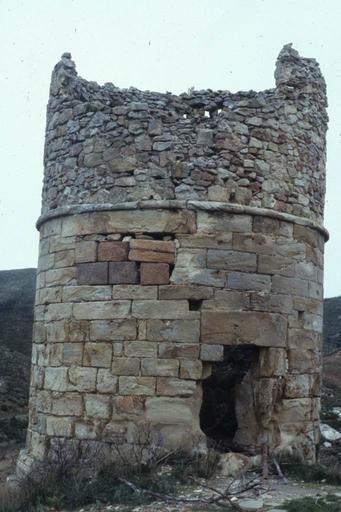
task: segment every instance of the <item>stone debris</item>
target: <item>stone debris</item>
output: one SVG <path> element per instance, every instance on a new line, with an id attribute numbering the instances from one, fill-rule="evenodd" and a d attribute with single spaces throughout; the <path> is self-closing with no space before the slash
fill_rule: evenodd
<path id="1" fill-rule="evenodd" d="M 326 424 L 322 423 L 320 425 L 321 437 L 326 441 L 333 442 L 337 441 L 341 439 L 341 433 L 339 432 L 335 429 Z"/>

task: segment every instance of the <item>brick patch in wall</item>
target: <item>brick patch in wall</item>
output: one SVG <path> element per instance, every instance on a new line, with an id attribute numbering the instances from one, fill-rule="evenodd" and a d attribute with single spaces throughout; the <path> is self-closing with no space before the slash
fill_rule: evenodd
<path id="1" fill-rule="evenodd" d="M 93 263 L 81 263 L 77 265 L 77 278 L 78 284 L 108 284 L 108 262 L 95 262 Z"/>
<path id="2" fill-rule="evenodd" d="M 138 266 L 136 262 L 129 262 L 123 261 L 125 262 L 109 262 L 109 284 L 139 284 L 139 277 Z"/>
<path id="3" fill-rule="evenodd" d="M 141 281 L 141 285 L 147 285 L 160 284 L 160 285 L 169 283 L 169 273 L 170 275 L 169 266 L 167 263 L 141 263 L 140 271 Z"/>
<path id="4" fill-rule="evenodd" d="M 129 244 L 128 242 L 112 241 L 105 241 L 100 243 L 98 249 L 98 261 L 126 261 L 128 258 Z"/>

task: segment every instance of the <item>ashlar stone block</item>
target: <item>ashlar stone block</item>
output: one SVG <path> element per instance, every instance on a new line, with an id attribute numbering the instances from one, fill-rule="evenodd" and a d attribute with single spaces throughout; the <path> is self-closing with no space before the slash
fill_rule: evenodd
<path id="1" fill-rule="evenodd" d="M 109 262 L 109 284 L 135 284 L 139 282 L 139 277 L 138 268 L 136 262 L 128 262 L 123 261 L 119 262 Z"/>
<path id="2" fill-rule="evenodd" d="M 84 285 L 97 285 L 104 284 L 104 285 L 108 283 L 108 262 L 96 262 L 94 263 L 81 263 L 77 265 L 77 280 L 78 284 Z"/>
<path id="3" fill-rule="evenodd" d="M 200 333 L 200 320 L 188 320 L 186 319 L 170 320 L 152 319 L 147 321 L 147 336 L 148 340 L 153 341 L 179 342 L 184 343 L 195 343 L 199 341 Z"/>
<path id="4" fill-rule="evenodd" d="M 141 364 L 141 374 L 147 376 L 163 376 L 165 377 L 170 376 L 177 377 L 179 372 L 179 363 L 177 360 L 169 359 L 163 359 L 145 358 L 147 359 L 142 359 Z"/>
<path id="5" fill-rule="evenodd" d="M 112 356 L 112 343 L 102 342 L 97 342 L 95 343 L 86 343 L 84 347 L 84 366 L 98 367 L 103 368 L 108 368 L 111 366 Z"/>
<path id="6" fill-rule="evenodd" d="M 128 316 L 130 311 L 130 301 L 110 301 L 106 302 L 98 302 L 76 303 L 74 305 L 73 311 L 75 319 L 80 320 L 102 320 L 109 319 L 124 318 Z"/>
<path id="7" fill-rule="evenodd" d="M 84 398 L 85 409 L 87 416 L 91 418 L 102 419 L 109 419 L 111 412 L 111 397 L 107 395 L 93 394 L 86 394 Z"/>
<path id="8" fill-rule="evenodd" d="M 99 368 L 97 375 L 97 380 L 96 391 L 100 393 L 108 393 L 115 394 L 117 390 L 118 384 L 118 377 L 112 373 L 111 369 L 107 369 Z"/>
<path id="9" fill-rule="evenodd" d="M 128 258 L 129 246 L 129 242 L 113 241 L 104 241 L 99 243 L 98 250 L 98 260 L 101 261 L 115 261 L 113 262 L 126 261 Z"/>
<path id="10" fill-rule="evenodd" d="M 219 311 L 202 311 L 201 341 L 205 343 L 223 344 L 224 345 L 250 343 L 260 346 L 277 347 L 286 347 L 287 321 L 284 316 L 278 314 L 259 312 L 253 312 L 241 311 L 237 312 Z"/>
<path id="11" fill-rule="evenodd" d="M 140 372 L 140 359 L 132 357 L 114 357 L 112 364 L 112 371 L 115 375 L 122 376 L 120 375 L 131 376 L 138 376 Z"/>
<path id="12" fill-rule="evenodd" d="M 140 269 L 141 281 L 141 285 L 156 285 L 158 284 L 163 285 L 169 283 L 169 276 L 170 272 L 169 268 L 169 264 L 165 263 L 141 263 Z"/>
<path id="13" fill-rule="evenodd" d="M 132 376 L 119 376 L 119 393 L 122 395 L 141 395 L 150 396 L 155 395 L 156 381 L 156 377 L 150 377 L 144 376 L 140 377 Z"/>

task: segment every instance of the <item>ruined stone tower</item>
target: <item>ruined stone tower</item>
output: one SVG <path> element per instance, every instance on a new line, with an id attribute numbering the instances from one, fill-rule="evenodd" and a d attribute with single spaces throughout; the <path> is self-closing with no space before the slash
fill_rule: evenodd
<path id="1" fill-rule="evenodd" d="M 228 449 L 259 453 L 264 445 L 274 452 L 289 450 L 313 461 L 319 436 L 320 360 L 322 316 L 323 248 L 327 235 L 322 225 L 325 183 L 325 135 L 327 124 L 325 83 L 315 60 L 303 58 L 289 45 L 282 49 L 275 68 L 276 88 L 261 92 L 195 91 L 177 96 L 133 89 L 122 90 L 109 83 L 101 87 L 78 76 L 70 55 L 65 53 L 53 71 L 47 117 L 42 215 L 37 224 L 41 236 L 36 298 L 29 427 L 26 447 L 18 463 L 22 469 L 43 458 L 55 440 L 99 443 L 108 448 L 114 442 L 129 447 L 147 424 L 166 447 L 191 446 L 211 440 L 219 441 Z"/>

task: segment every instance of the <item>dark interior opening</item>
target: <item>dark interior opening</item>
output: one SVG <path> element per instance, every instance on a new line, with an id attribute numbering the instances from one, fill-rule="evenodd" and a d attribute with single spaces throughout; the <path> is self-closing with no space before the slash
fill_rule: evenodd
<path id="1" fill-rule="evenodd" d="M 259 348 L 253 345 L 240 345 L 242 346 L 225 347 L 224 352 L 224 360 L 220 362 L 212 363 L 212 375 L 202 382 L 203 392 L 202 406 L 200 412 L 200 425 L 202 430 L 213 444 L 217 443 L 222 448 L 233 449 L 233 439 L 237 430 L 238 426 L 235 408 L 236 391 L 241 382 L 253 363 L 258 360 Z"/>

